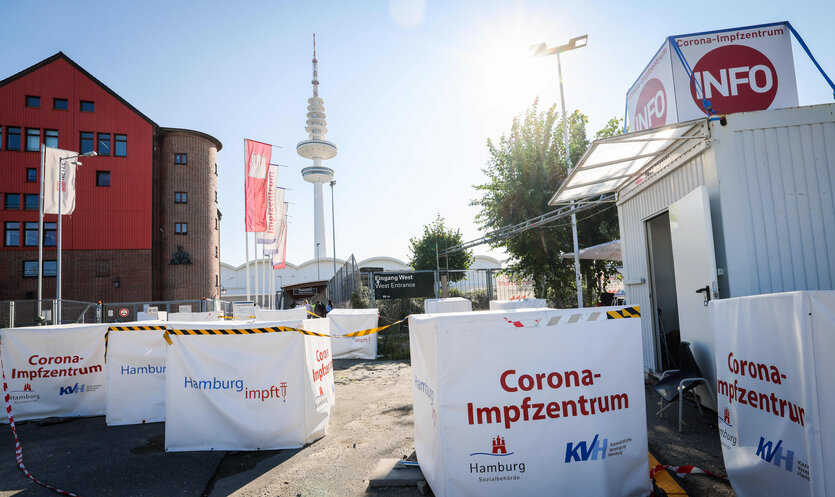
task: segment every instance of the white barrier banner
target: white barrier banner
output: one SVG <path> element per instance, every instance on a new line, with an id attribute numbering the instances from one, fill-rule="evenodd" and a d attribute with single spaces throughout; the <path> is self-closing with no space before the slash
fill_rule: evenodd
<path id="1" fill-rule="evenodd" d="M 170 335 L 173 345 L 167 346 L 165 443 L 167 451 L 208 450 L 258 450 L 296 448 L 325 434 L 333 402 L 333 380 L 329 339 L 306 336 L 296 332 L 237 334 L 177 335 L 175 331 Z M 258 327 L 281 326 L 301 327 L 302 322 L 259 323 Z M 236 329 L 235 325 L 212 325 L 211 330 L 224 329 Z"/>
<path id="2" fill-rule="evenodd" d="M 436 496 L 579 495 L 610 496 L 647 496 L 651 490 L 647 466 L 647 440 L 640 318 L 609 319 L 605 310 L 585 309 L 581 310 L 522 310 L 410 316 L 409 323 L 412 360 L 416 452 L 422 471 Z"/>
<path id="3" fill-rule="evenodd" d="M 824 415 L 826 406 L 835 408 L 835 397 L 830 386 L 835 377 L 830 355 L 835 348 L 835 292 L 825 292 L 793 292 L 717 300 L 711 302 L 709 312 L 715 341 L 719 432 L 727 473 L 736 494 L 741 497 L 767 495 L 816 496 L 834 495 L 835 479 L 827 485 L 828 470 L 835 462 L 835 422 L 831 416 Z"/>
<path id="4" fill-rule="evenodd" d="M 378 309 L 334 309 L 327 314 L 330 322 L 330 334 L 335 337 L 358 331 L 375 328 L 378 326 Z M 332 338 L 332 350 L 334 359 L 376 359 L 377 353 L 377 333 L 365 336 L 345 338 Z"/>
<path id="5" fill-rule="evenodd" d="M 451 298 L 429 299 L 424 300 L 424 309 L 427 314 L 460 312 L 468 312 L 472 311 L 472 304 L 470 300 L 462 297 L 453 297 Z"/>
<path id="6" fill-rule="evenodd" d="M 220 315 L 219 311 L 208 311 L 206 312 L 173 312 L 168 314 L 167 319 L 170 322 L 183 322 L 206 321 L 216 321 L 220 320 Z"/>
<path id="7" fill-rule="evenodd" d="M 164 328 L 159 330 L 110 330 L 108 339 L 106 370 L 107 376 L 106 425 L 119 425 L 158 422 L 165 420 L 165 380 L 166 346 L 163 336 Z"/>
<path id="8" fill-rule="evenodd" d="M 101 415 L 105 413 L 106 377 L 104 369 L 104 335 L 107 329 L 105 324 L 90 325 L 66 325 L 43 327 L 0 329 L 0 353 L 9 390 L 11 405 L 15 419 L 19 421 L 49 417 L 85 416 Z"/>
<path id="9" fill-rule="evenodd" d="M 529 298 L 524 299 L 510 300 L 491 300 L 489 303 L 490 310 L 499 310 L 522 309 L 545 308 L 547 307 L 547 303 L 545 299 Z"/>

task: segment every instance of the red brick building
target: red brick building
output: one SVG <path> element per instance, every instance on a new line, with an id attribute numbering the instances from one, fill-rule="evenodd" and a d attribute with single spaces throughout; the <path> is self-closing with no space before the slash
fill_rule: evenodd
<path id="1" fill-rule="evenodd" d="M 209 298 L 219 296 L 219 212 L 217 208 L 217 153 L 223 145 L 206 133 L 181 129 L 162 128 L 61 52 L 0 82 L 0 227 L 3 236 L 0 246 L 0 300 L 37 299 L 38 228 L 41 144 L 82 153 L 95 149 L 98 156 L 83 158 L 76 177 L 76 210 L 62 218 L 62 297 L 69 300 L 116 302 Z M 56 280 L 56 215 L 45 215 L 44 279 L 43 298 L 54 299 Z"/>

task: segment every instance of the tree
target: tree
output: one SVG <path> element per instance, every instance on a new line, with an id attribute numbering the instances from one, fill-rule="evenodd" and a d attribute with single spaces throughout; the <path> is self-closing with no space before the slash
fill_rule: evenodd
<path id="1" fill-rule="evenodd" d="M 481 196 L 470 203 L 481 208 L 476 220 L 483 230 L 490 231 L 527 220 L 552 210 L 548 202 L 567 176 L 568 168 L 562 136 L 562 123 L 554 105 L 544 112 L 538 109 L 538 100 L 522 115 L 514 119 L 508 135 L 502 135 L 498 143 L 488 140 L 489 159 L 483 171 L 487 178 L 487 183 L 474 186 Z M 573 261 L 559 256 L 561 252 L 573 252 L 570 218 L 564 218 L 552 224 L 529 230 L 511 238 L 494 243 L 494 247 L 504 247 L 512 258 L 508 269 L 513 277 L 533 279 L 536 288 L 557 307 L 570 307 L 576 304 L 576 290 Z M 581 246 L 589 246 L 618 238 L 618 214 L 611 204 L 578 213 L 578 236 Z M 589 144 L 586 134 L 587 117 L 576 111 L 567 117 L 572 166 L 579 161 Z M 598 278 L 612 273 L 615 265 L 602 261 L 581 261 L 581 269 L 587 288 L 584 292 L 584 302 L 591 305 L 597 298 L 596 292 L 591 292 L 597 285 Z M 620 134 L 620 120 L 612 119 L 595 137 L 600 138 Z"/>
<path id="2" fill-rule="evenodd" d="M 446 248 L 463 243 L 460 230 L 446 227 L 444 219 L 438 214 L 433 222 L 424 226 L 423 236 L 410 238 L 412 256 L 408 264 L 415 270 L 433 270 L 439 267 L 457 270 L 468 269 L 473 262 L 472 251 L 460 251 L 448 256 L 438 254 Z M 450 281 L 459 281 L 465 277 L 465 272 L 456 272 L 449 275 Z"/>

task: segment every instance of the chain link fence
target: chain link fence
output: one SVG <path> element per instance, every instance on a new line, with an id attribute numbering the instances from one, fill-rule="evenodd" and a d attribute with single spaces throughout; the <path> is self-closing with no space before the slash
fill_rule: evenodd
<path id="1" fill-rule="evenodd" d="M 351 297 L 355 290 L 361 286 L 361 276 L 353 253 L 327 283 L 327 298 L 332 301 L 335 308 L 346 308 L 350 307 Z"/>

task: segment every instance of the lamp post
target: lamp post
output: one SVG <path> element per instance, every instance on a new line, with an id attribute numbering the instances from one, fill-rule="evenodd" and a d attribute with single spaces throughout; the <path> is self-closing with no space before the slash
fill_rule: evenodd
<path id="1" fill-rule="evenodd" d="M 588 35 L 584 35 L 570 39 L 567 44 L 555 47 L 548 48 L 545 43 L 532 46 L 533 55 L 538 57 L 556 54 L 561 103 L 563 136 L 566 158 L 569 174 L 573 166 L 570 158 L 569 135 L 565 104 L 560 58 L 561 53 L 586 46 Z M 575 277 L 577 292 L 578 308 L 583 308 L 583 302 L 582 285 L 580 269 L 579 250 L 576 213 L 572 213 L 571 218 L 574 255 Z"/>
<path id="2" fill-rule="evenodd" d="M 62 296 L 62 198 L 62 192 L 65 187 L 66 178 L 65 169 L 65 161 L 72 160 L 74 165 L 82 165 L 74 159 L 81 157 L 90 157 L 98 155 L 95 151 L 90 151 L 85 153 L 67 157 L 59 157 L 59 174 L 58 197 L 57 205 L 58 207 L 57 237 L 56 290 L 56 298 L 57 308 L 54 309 L 55 315 L 53 322 L 60 324 L 61 320 Z M 42 267 L 39 267 L 39 273 L 42 272 Z M 40 262 L 41 266 L 44 263 Z"/>
<path id="3" fill-rule="evenodd" d="M 337 271 L 336 266 L 336 260 L 335 237 L 335 216 L 334 193 L 334 187 L 337 181 L 333 180 L 329 183 L 331 188 L 332 196 L 332 237 L 333 253 L 333 257 L 334 277 Z"/>
<path id="4" fill-rule="evenodd" d="M 321 242 L 317 242 L 316 245 L 316 254 L 317 274 L 317 281 L 321 280 L 320 274 L 319 253 L 319 247 L 321 244 Z"/>

